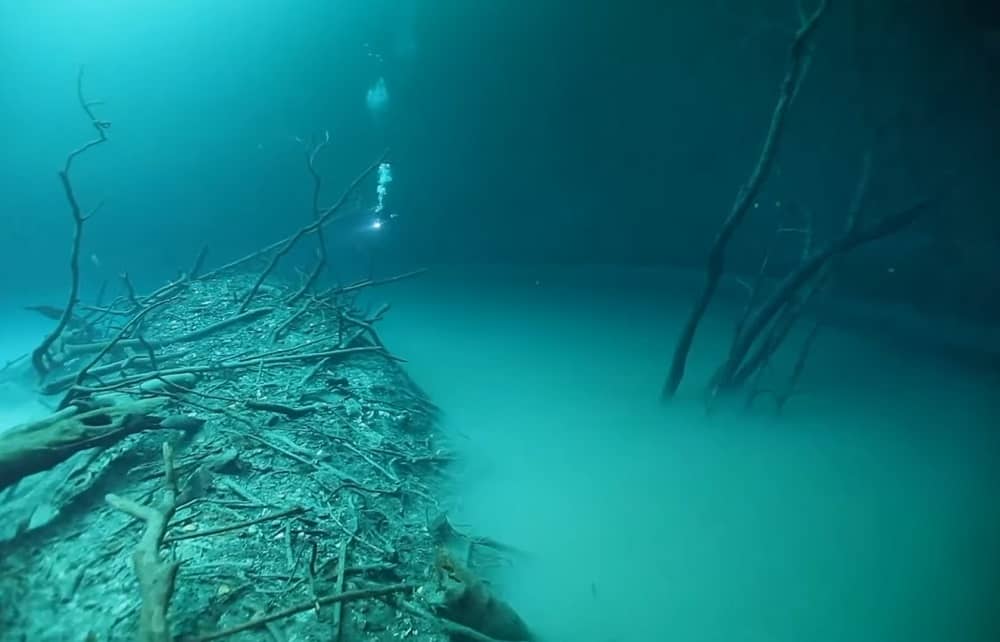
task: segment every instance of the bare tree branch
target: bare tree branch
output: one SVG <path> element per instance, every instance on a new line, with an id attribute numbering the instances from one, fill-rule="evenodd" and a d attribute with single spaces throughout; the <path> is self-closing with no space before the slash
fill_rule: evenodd
<path id="1" fill-rule="evenodd" d="M 72 164 L 76 158 L 90 149 L 107 141 L 107 129 L 111 126 L 110 122 L 98 119 L 93 112 L 92 106 L 99 104 L 95 101 L 87 101 L 83 92 L 83 82 L 84 68 L 80 67 L 77 78 L 77 95 L 79 103 L 97 134 L 97 138 L 91 140 L 68 154 L 63 167 L 58 174 L 65 195 L 70 207 L 74 225 L 70 258 L 71 282 L 67 303 L 56 326 L 32 353 L 32 363 L 37 373 L 42 377 L 50 371 L 48 353 L 50 349 L 60 337 L 73 317 L 74 307 L 78 301 L 80 280 L 79 269 L 79 256 L 84 222 L 100 208 L 101 203 L 86 215 L 82 210 L 70 178 L 70 171 Z"/>
<path id="2" fill-rule="evenodd" d="M 804 68 L 808 55 L 808 45 L 827 9 L 828 0 L 821 0 L 820 5 L 796 32 L 790 48 L 788 63 L 777 102 L 773 111 L 769 128 L 758 161 L 747 182 L 742 185 L 732 207 L 714 241 L 709 254 L 706 282 L 683 328 L 677 343 L 662 394 L 665 399 L 673 397 L 683 378 L 687 360 L 696 331 L 715 293 L 723 273 L 726 248 L 734 233 L 749 211 L 771 169 L 778 144 L 784 130 L 788 111 L 802 81 Z"/>

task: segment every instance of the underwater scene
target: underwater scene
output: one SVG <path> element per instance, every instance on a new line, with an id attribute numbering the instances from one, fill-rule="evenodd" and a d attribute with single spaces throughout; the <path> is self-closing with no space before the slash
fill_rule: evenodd
<path id="1" fill-rule="evenodd" d="M 470 642 L 994 642 L 1000 637 L 1000 4 L 991 1 L 739 0 L 0 0 L 0 117 L 6 126 L 0 156 L 0 642 Z"/>

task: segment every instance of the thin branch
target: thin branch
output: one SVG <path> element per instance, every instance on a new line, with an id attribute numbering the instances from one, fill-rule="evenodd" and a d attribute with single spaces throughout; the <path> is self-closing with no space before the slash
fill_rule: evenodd
<path id="1" fill-rule="evenodd" d="M 129 322 L 125 324 L 113 339 L 105 344 L 103 348 L 75 375 L 73 386 L 74 388 L 80 385 L 90 369 L 94 367 L 117 343 L 121 341 L 126 334 L 137 326 L 147 314 L 157 308 L 175 300 L 176 299 L 165 299 L 144 308 L 132 318 Z M 72 388 L 71 393 L 66 396 L 60 405 L 60 409 L 66 407 L 75 397 L 72 393 Z M 140 344 L 144 343 L 148 346 L 149 344 L 143 339 Z"/>
<path id="2" fill-rule="evenodd" d="M 716 384 L 724 386 L 734 383 L 737 379 L 746 380 L 742 375 L 736 376 L 756 340 L 801 287 L 820 273 L 831 259 L 866 243 L 886 237 L 903 229 L 925 213 L 936 202 L 937 198 L 925 198 L 894 214 L 886 216 L 873 224 L 856 228 L 813 254 L 777 285 L 770 298 L 763 303 L 749 320 L 742 337 L 732 345 L 731 353 L 716 379 Z"/>
<path id="3" fill-rule="evenodd" d="M 79 203 L 70 178 L 70 170 L 74 160 L 88 150 L 107 141 L 107 130 L 111 123 L 98 119 L 91 109 L 95 103 L 86 101 L 83 92 L 83 82 L 84 68 L 80 67 L 77 78 L 77 95 L 79 103 L 97 134 L 96 138 L 73 150 L 67 155 L 64 166 L 58 175 L 71 210 L 74 226 L 70 257 L 71 282 L 67 303 L 55 329 L 44 338 L 42 342 L 32 353 L 32 363 L 37 373 L 42 377 L 49 372 L 48 352 L 62 334 L 73 317 L 74 307 L 78 303 L 80 279 L 79 268 L 79 258 L 83 226 L 89 215 L 84 214 Z"/>
<path id="4" fill-rule="evenodd" d="M 408 584 L 396 584 L 383 586 L 345 592 L 318 597 L 271 614 L 254 618 L 244 623 L 228 629 L 195 638 L 189 642 L 208 642 L 260 627 L 268 623 L 289 617 L 309 610 L 318 605 L 345 603 L 366 599 L 381 597 L 414 589 L 414 585 Z"/>
<path id="5" fill-rule="evenodd" d="M 188 271 L 186 276 L 190 280 L 195 280 L 200 272 L 208 253 L 208 245 L 203 245 L 196 257 L 192 266 Z"/>
<path id="6" fill-rule="evenodd" d="M 673 397 L 683 378 L 687 360 L 696 331 L 715 293 L 724 270 L 724 257 L 726 248 L 733 235 L 748 213 L 773 165 L 775 154 L 786 123 L 787 113 L 803 79 L 804 64 L 808 55 L 808 45 L 827 9 L 828 1 L 822 0 L 818 8 L 802 25 L 796 33 L 790 48 L 788 63 L 777 102 L 773 111 L 768 131 L 756 165 L 749 178 L 740 189 L 730 211 L 715 239 L 709 254 L 705 284 L 683 328 L 677 343 L 662 394 L 664 399 Z"/>
<path id="7" fill-rule="evenodd" d="M 381 279 L 365 279 L 345 286 L 341 286 L 331 289 L 329 294 L 339 295 L 359 290 L 364 288 L 378 286 L 421 275 L 427 272 L 428 268 L 420 268 L 408 272 Z"/>
<path id="8" fill-rule="evenodd" d="M 314 146 L 307 156 L 307 168 L 313 181 L 312 206 L 313 221 L 319 220 L 321 216 L 321 207 L 319 203 L 322 186 L 322 178 L 316 167 L 316 159 L 318 155 L 330 142 L 329 131 L 326 131 L 322 140 Z M 289 301 L 292 305 L 301 298 L 316 281 L 327 263 L 327 254 L 325 236 L 321 226 L 316 231 L 318 247 L 317 252 L 317 262 L 300 290 L 293 294 Z"/>
<path id="9" fill-rule="evenodd" d="M 164 538 L 165 543 L 216 535 L 241 529 L 246 527 L 303 513 L 305 509 L 301 507 L 294 507 L 278 513 L 229 525 L 196 532 L 185 533 Z"/>

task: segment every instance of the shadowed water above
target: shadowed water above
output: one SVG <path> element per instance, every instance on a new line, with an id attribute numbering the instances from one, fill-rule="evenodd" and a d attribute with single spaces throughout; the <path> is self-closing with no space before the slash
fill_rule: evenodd
<path id="1" fill-rule="evenodd" d="M 379 294 L 395 304 L 383 327 L 384 340 L 409 361 L 410 373 L 445 410 L 445 422 L 470 464 L 458 478 L 457 520 L 524 550 L 528 560 L 496 579 L 545 639 L 602 642 L 659 639 L 692 640 L 986 640 L 996 635 L 1000 528 L 1000 445 L 995 428 L 998 409 L 996 378 L 932 354 L 918 354 L 890 336 L 832 327 L 823 333 L 802 382 L 805 395 L 792 401 L 782 416 L 724 408 L 706 415 L 699 390 L 731 329 L 726 305 L 717 306 L 696 343 L 696 356 L 679 399 L 663 406 L 658 391 L 673 338 L 686 311 L 687 287 L 651 273 L 617 271 L 493 270 L 479 272 L 442 269 Z"/>

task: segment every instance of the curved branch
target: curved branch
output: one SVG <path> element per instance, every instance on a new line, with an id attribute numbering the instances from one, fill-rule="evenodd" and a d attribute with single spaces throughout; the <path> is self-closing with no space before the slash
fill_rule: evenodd
<path id="1" fill-rule="evenodd" d="M 823 0 L 815 12 L 804 22 L 795 35 L 790 49 L 788 63 L 777 102 L 772 113 L 770 125 L 756 165 L 746 183 L 741 186 L 734 203 L 714 241 L 709 254 L 705 284 L 686 322 L 676 345 L 667 379 L 661 395 L 665 398 L 673 397 L 684 375 L 688 355 L 697 329 L 715 293 L 723 273 L 725 250 L 734 233 L 749 211 L 772 167 L 776 150 L 785 126 L 788 110 L 801 85 L 807 60 L 807 46 L 828 6 L 827 0 Z"/>
<path id="2" fill-rule="evenodd" d="M 110 126 L 109 122 L 98 119 L 91 108 L 98 103 L 94 101 L 87 101 L 84 96 L 82 87 L 84 68 L 80 67 L 77 79 L 77 94 L 79 103 L 97 133 L 98 137 L 73 150 L 68 154 L 63 167 L 58 175 L 71 210 L 74 223 L 70 260 L 71 279 L 69 296 L 56 327 L 44 338 L 42 342 L 32 353 L 32 363 L 37 373 L 43 377 L 50 369 L 48 361 L 48 351 L 62 334 L 72 319 L 75 305 L 78 301 L 79 287 L 79 257 L 83 225 L 87 219 L 95 213 L 96 209 L 86 214 L 82 211 L 70 178 L 70 170 L 73 162 L 76 158 L 90 149 L 107 141 L 106 131 Z"/>

